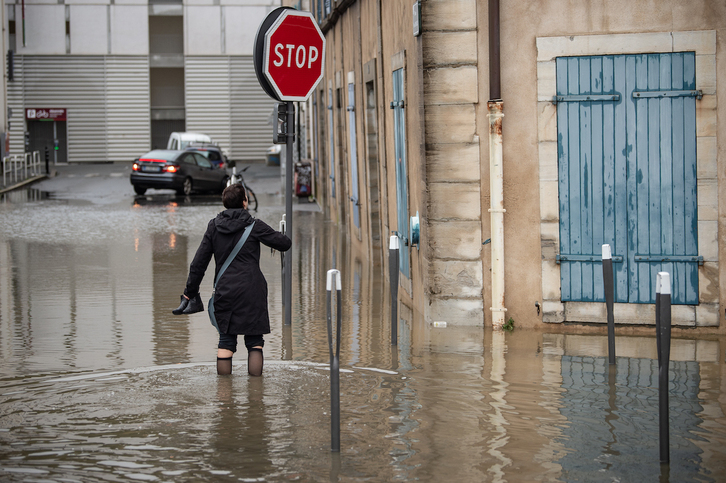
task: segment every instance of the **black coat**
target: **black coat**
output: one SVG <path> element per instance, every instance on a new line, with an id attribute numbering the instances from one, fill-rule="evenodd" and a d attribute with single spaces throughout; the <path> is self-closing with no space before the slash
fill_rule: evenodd
<path id="1" fill-rule="evenodd" d="M 216 287 L 214 298 L 215 315 L 220 331 L 226 334 L 238 334 L 253 335 L 270 333 L 270 327 L 267 300 L 267 283 L 259 267 L 260 251 L 260 243 L 280 251 L 287 251 L 291 246 L 291 240 L 286 236 L 276 231 L 259 219 L 255 220 L 246 209 L 229 209 L 220 213 L 210 221 L 203 238 L 192 262 L 184 294 L 191 298 L 199 292 L 199 287 L 212 256 L 216 263 L 214 282 L 221 267 L 241 237 L 245 227 L 254 221 L 254 226 L 247 240 L 233 261 L 225 271 Z"/>

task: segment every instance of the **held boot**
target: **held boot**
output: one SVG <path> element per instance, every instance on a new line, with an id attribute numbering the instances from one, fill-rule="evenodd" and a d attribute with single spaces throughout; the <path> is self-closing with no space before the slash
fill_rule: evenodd
<path id="1" fill-rule="evenodd" d="M 198 292 L 195 296 L 190 298 L 187 307 L 183 310 L 183 314 L 192 314 L 204 311 L 204 306 L 199 293 Z"/>
<path id="2" fill-rule="evenodd" d="M 187 307 L 189 304 L 189 300 L 183 295 L 180 296 L 181 300 L 180 305 L 175 309 L 171 311 L 175 315 L 181 315 Z"/>

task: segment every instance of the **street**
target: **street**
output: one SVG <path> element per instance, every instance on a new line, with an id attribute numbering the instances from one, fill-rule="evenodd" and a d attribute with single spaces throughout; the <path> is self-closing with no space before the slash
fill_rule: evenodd
<path id="1" fill-rule="evenodd" d="M 608 379 L 606 336 L 562 329 L 494 331 L 490 328 L 433 325 L 399 305 L 398 345 L 391 345 L 388 288 L 382 270 L 351 250 L 343 232 L 312 203 L 295 203 L 292 326 L 283 325 L 279 254 L 263 250 L 261 264 L 268 283 L 272 333 L 265 337 L 265 371 L 261 379 L 247 376 L 245 349 L 235 355 L 232 377 L 217 377 L 214 364 L 217 336 L 205 312 L 187 316 L 172 316 L 184 286 L 190 264 L 208 221 L 223 209 L 218 195 L 178 197 L 171 191 L 150 191 L 144 196 L 134 196 L 127 164 L 59 166 L 56 176 L 4 196 L 0 201 L 0 479 L 25 482 L 28 478 L 125 481 L 213 481 L 230 478 L 246 481 L 448 481 L 454 476 L 459 481 L 654 481 L 718 481 L 726 477 L 726 429 L 723 424 L 723 337 L 672 340 L 671 410 L 671 464 L 665 477 L 658 459 L 658 440 L 655 338 L 619 335 L 617 369 Z M 341 452 L 331 454 L 329 357 L 325 294 L 326 271 L 334 267 L 342 272 Z M 276 228 L 284 211 L 279 168 L 255 164 L 244 175 L 260 200 L 256 217 Z M 202 300 L 209 300 L 212 266 L 202 284 Z"/>

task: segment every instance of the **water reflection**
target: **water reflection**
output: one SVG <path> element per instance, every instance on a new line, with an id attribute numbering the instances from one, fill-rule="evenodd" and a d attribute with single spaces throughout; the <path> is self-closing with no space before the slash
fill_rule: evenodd
<path id="1" fill-rule="evenodd" d="M 494 479 L 499 480 L 504 477 L 504 468 L 513 462 L 500 449 L 505 446 L 509 439 L 507 428 L 508 422 L 503 412 L 509 407 L 507 402 L 508 384 L 504 379 L 506 371 L 506 362 L 505 358 L 506 348 L 505 333 L 497 331 L 492 333 L 491 350 L 492 361 L 491 366 L 490 379 L 492 386 L 490 393 L 491 400 L 490 405 L 493 409 L 489 419 L 493 431 L 487 442 L 488 454 L 495 459 L 496 463 L 490 465 L 487 471 Z"/>
<path id="2" fill-rule="evenodd" d="M 454 475 L 460 481 L 651 481 L 657 473 L 661 481 L 720 481 L 726 477 L 725 374 L 723 337 L 687 338 L 683 334 L 673 340 L 671 358 L 671 465 L 663 468 L 658 460 L 656 340 L 647 333 L 617 337 L 617 366 L 608 367 L 606 334 L 573 334 L 565 330 L 497 332 L 478 327 L 434 327 L 403 304 L 399 307 L 398 346 L 392 346 L 386 271 L 352 249 L 344 233 L 317 211 L 295 212 L 293 326 L 283 326 L 279 255 L 263 251 L 261 265 L 268 282 L 272 331 L 264 348 L 267 365 L 263 378 L 247 378 L 244 358 L 235 361 L 234 376 L 219 379 L 212 368 L 216 336 L 204 313 L 178 317 L 171 315 L 186 281 L 188 266 L 209 219 L 221 210 L 218 199 L 157 194 L 102 204 L 50 197 L 0 204 L 0 479 L 129 479 L 195 481 L 223 478 L 274 481 L 447 481 Z M 341 413 L 341 454 L 330 455 L 328 353 L 325 308 L 325 275 L 330 268 L 340 268 L 343 282 L 341 369 Z M 259 218 L 276 227 L 282 213 L 281 202 L 261 189 Z M 202 298 L 208 299 L 212 278 L 202 283 Z"/>
<path id="3" fill-rule="evenodd" d="M 217 389 L 218 411 L 209 435 L 211 446 L 214 450 L 210 462 L 215 468 L 235 468 L 248 479 L 259 479 L 263 482 L 265 477 L 272 474 L 274 466 L 270 458 L 269 438 L 271 428 L 266 416 L 268 412 L 265 407 L 264 392 L 265 378 L 250 378 L 244 388 L 231 377 L 220 377 L 217 381 Z M 214 474 L 225 474 L 226 469 Z"/>
<path id="4" fill-rule="evenodd" d="M 20 190 L 14 190 L 6 193 L 0 194 L 0 204 L 12 204 L 44 200 L 49 198 L 49 193 L 39 190 L 31 188 Z"/>
<path id="5" fill-rule="evenodd" d="M 190 361 L 189 347 L 191 343 L 190 338 L 188 316 L 174 316 L 171 312 L 170 305 L 179 300 L 188 272 L 187 254 L 189 250 L 186 236 L 172 232 L 167 234 L 157 233 L 153 234 L 151 241 L 152 245 L 152 254 L 151 267 L 153 280 L 151 293 L 139 293 L 138 297 L 149 298 L 153 301 L 153 326 L 154 360 L 155 364 L 164 364 Z"/>

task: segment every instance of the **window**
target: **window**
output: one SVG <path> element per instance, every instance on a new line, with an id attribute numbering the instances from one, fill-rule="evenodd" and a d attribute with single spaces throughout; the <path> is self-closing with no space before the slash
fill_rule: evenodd
<path id="1" fill-rule="evenodd" d="M 194 157 L 195 158 L 198 165 L 203 168 L 212 168 L 212 165 L 210 161 L 200 154 L 198 153 L 193 153 Z"/>
<path id="2" fill-rule="evenodd" d="M 661 271 L 670 272 L 672 279 L 672 300 L 674 304 L 698 305 L 698 250 L 696 156 L 696 104 L 695 53 L 677 53 L 568 57 L 557 58 L 557 111 L 560 224 L 560 256 L 562 301 L 602 302 L 601 244 L 611 244 L 616 282 L 615 293 L 617 303 L 654 303 L 656 274 Z"/>

